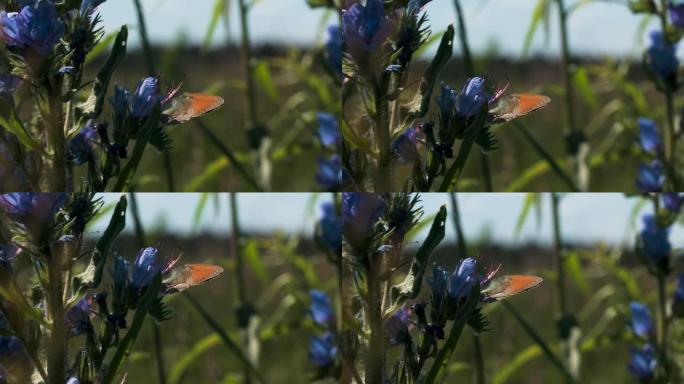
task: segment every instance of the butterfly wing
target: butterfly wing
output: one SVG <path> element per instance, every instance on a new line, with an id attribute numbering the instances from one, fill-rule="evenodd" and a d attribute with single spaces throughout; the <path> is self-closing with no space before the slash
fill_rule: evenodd
<path id="1" fill-rule="evenodd" d="M 482 293 L 486 300 L 491 301 L 498 301 L 527 291 L 540 285 L 543 280 L 541 277 L 529 275 L 507 275 L 492 279 L 482 290 Z"/>
<path id="2" fill-rule="evenodd" d="M 508 122 L 518 117 L 526 115 L 544 107 L 550 102 L 550 98 L 546 96 L 537 94 L 510 94 L 502 97 L 498 99 L 494 106 L 490 109 L 490 113 L 493 117 L 494 122 Z"/>
<path id="3" fill-rule="evenodd" d="M 194 93 L 184 93 L 173 98 L 169 102 L 169 106 L 164 110 L 164 114 L 168 119 L 170 123 L 182 123 L 199 116 L 219 108 L 224 103 L 224 99 L 218 96 Z"/>
<path id="4" fill-rule="evenodd" d="M 164 278 L 162 285 L 163 285 L 162 289 L 164 293 L 174 293 L 179 292 L 191 287 L 205 283 L 217 277 L 222 274 L 223 268 L 217 265 L 205 264 L 185 264 L 171 270 L 169 276 Z"/>

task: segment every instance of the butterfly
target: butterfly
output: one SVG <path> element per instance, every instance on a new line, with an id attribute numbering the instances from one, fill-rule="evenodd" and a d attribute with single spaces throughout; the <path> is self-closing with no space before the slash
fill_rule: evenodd
<path id="1" fill-rule="evenodd" d="M 518 294 L 525 292 L 538 286 L 542 283 L 543 279 L 541 277 L 530 275 L 506 275 L 494 278 L 488 281 L 482 289 L 481 292 L 484 297 L 485 301 L 499 301 Z"/>
<path id="2" fill-rule="evenodd" d="M 184 93 L 174 96 L 167 102 L 162 115 L 166 118 L 168 124 L 178 124 L 186 122 L 191 119 L 212 111 L 220 107 L 224 103 L 224 99 L 218 96 L 206 94 L 192 93 Z"/>
<path id="3" fill-rule="evenodd" d="M 516 118 L 529 114 L 546 106 L 550 102 L 550 98 L 544 95 L 525 93 L 520 94 L 515 94 L 505 95 L 497 98 L 490 109 L 490 115 L 492 118 L 494 123 L 508 122 Z"/>
<path id="4" fill-rule="evenodd" d="M 167 294 L 180 292 L 191 287 L 205 283 L 216 278 L 223 273 L 223 268 L 219 266 L 210 264 L 185 264 L 170 269 L 165 275 L 162 281 L 162 292 Z"/>

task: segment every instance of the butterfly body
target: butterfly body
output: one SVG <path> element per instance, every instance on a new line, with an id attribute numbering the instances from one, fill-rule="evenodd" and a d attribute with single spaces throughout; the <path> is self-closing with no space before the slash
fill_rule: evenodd
<path id="1" fill-rule="evenodd" d="M 184 93 L 173 97 L 169 100 L 167 105 L 162 114 L 168 119 L 168 123 L 173 124 L 183 123 L 191 119 L 212 111 L 220 107 L 224 103 L 224 99 L 218 96 L 195 93 Z"/>
<path id="2" fill-rule="evenodd" d="M 499 301 L 508 298 L 508 297 L 522 293 L 539 286 L 543 280 L 541 277 L 530 275 L 506 275 L 492 279 L 486 284 L 482 290 L 482 294 L 487 301 Z"/>
<path id="3" fill-rule="evenodd" d="M 550 98 L 546 96 L 538 94 L 522 93 L 524 94 L 511 94 L 500 97 L 494 104 L 490 110 L 490 114 L 491 114 L 495 123 L 508 122 L 514 119 L 531 113 L 544 107 L 550 102 Z"/>
<path id="4" fill-rule="evenodd" d="M 165 276 L 162 282 L 162 291 L 165 293 L 176 293 L 191 287 L 205 283 L 218 277 L 223 272 L 223 268 L 217 265 L 205 264 L 186 264 L 174 268 L 169 271 L 167 276 Z"/>

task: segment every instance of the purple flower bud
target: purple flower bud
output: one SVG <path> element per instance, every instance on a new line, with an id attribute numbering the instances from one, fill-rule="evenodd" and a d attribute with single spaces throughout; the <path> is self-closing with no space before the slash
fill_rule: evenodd
<path id="1" fill-rule="evenodd" d="M 418 136 L 420 132 L 419 128 L 414 126 L 406 129 L 393 143 L 393 152 L 400 164 L 407 164 L 415 162 L 418 158 L 418 142 L 419 144 Z"/>
<path id="2" fill-rule="evenodd" d="M 636 378 L 640 380 L 648 380 L 652 378 L 656 368 L 657 363 L 653 346 L 650 344 L 645 344 L 642 349 L 634 348 L 631 349 L 631 358 L 628 367 L 630 373 Z"/>
<path id="3" fill-rule="evenodd" d="M 324 367 L 332 365 L 334 363 L 338 350 L 337 346 L 335 344 L 334 336 L 332 332 L 328 331 L 321 336 L 313 336 L 310 338 L 309 357 L 313 364 L 320 367 Z"/>
<path id="4" fill-rule="evenodd" d="M 342 167 L 340 155 L 335 154 L 329 159 L 319 159 L 318 162 L 319 167 L 315 179 L 323 188 L 330 190 L 334 190 L 339 188 L 342 182 Z"/>
<path id="5" fill-rule="evenodd" d="M 311 291 L 310 289 L 311 305 L 310 311 L 314 322 L 322 326 L 327 326 L 334 321 L 334 314 L 329 296 L 323 291 L 312 289 Z"/>
<path id="6" fill-rule="evenodd" d="M 0 74 L 0 96 L 6 100 L 11 101 L 13 100 L 13 95 L 19 83 L 20 79 L 19 77 L 9 74 Z"/>
<path id="7" fill-rule="evenodd" d="M 158 255 L 158 250 L 153 247 L 147 247 L 140 251 L 133 264 L 132 269 L 130 283 L 131 286 L 137 289 L 141 289 L 147 287 L 158 273 L 162 273 L 162 269 Z"/>
<path id="8" fill-rule="evenodd" d="M 385 42 L 394 28 L 394 24 L 392 20 L 385 16 L 384 5 L 384 0 L 367 0 L 365 6 L 357 2 L 347 9 L 342 11 L 342 25 L 343 39 L 347 50 L 357 62 L 363 62 L 367 55 L 379 49 Z"/>
<path id="9" fill-rule="evenodd" d="M 682 197 L 679 193 L 662 193 L 661 198 L 664 207 L 669 211 L 675 213 L 679 212 L 681 206 L 684 201 Z"/>
<path id="10" fill-rule="evenodd" d="M 321 230 L 320 238 L 322 242 L 332 250 L 338 253 L 341 251 L 342 243 L 342 218 L 338 214 L 333 203 L 329 202 L 325 202 L 321 206 L 322 215 L 319 221 Z"/>
<path id="11" fill-rule="evenodd" d="M 20 12 L 0 12 L 0 33 L 6 42 L 8 46 L 23 48 L 29 47 L 39 54 L 44 56 L 49 54 L 65 32 L 65 27 L 57 12 L 54 4 L 48 0 L 38 0 L 37 2 L 23 6 Z"/>
<path id="12" fill-rule="evenodd" d="M 7 271 L 12 271 L 12 265 L 18 252 L 18 248 L 11 244 L 0 244 L 0 269 L 3 269 Z"/>
<path id="13" fill-rule="evenodd" d="M 80 11 L 79 11 L 82 16 L 84 16 L 92 14 L 98 6 L 105 2 L 105 0 L 83 0 L 80 7 Z"/>
<path id="14" fill-rule="evenodd" d="M 668 6 L 670 17 L 672 24 L 680 28 L 684 28 L 684 3 L 675 4 L 675 1 L 670 1 Z"/>
<path id="15" fill-rule="evenodd" d="M 460 261 L 457 267 L 452 275 L 449 283 L 448 292 L 449 297 L 456 299 L 461 299 L 467 297 L 475 284 L 479 284 L 480 279 L 476 271 L 476 261 L 471 258 L 465 258 Z"/>
<path id="16" fill-rule="evenodd" d="M 341 142 L 342 139 L 338 119 L 332 114 L 324 112 L 316 113 L 319 126 L 318 137 L 323 145 L 331 149 L 336 149 Z"/>
<path id="17" fill-rule="evenodd" d="M 649 164 L 640 164 L 636 181 L 637 188 L 641 191 L 646 193 L 655 192 L 661 192 L 665 179 L 662 165 L 658 160 L 654 160 Z"/>
<path id="18" fill-rule="evenodd" d="M 114 112 L 114 120 L 120 124 L 124 121 L 127 115 L 128 109 L 128 91 L 123 87 L 116 85 L 114 88 L 114 94 L 109 100 Z"/>
<path id="19" fill-rule="evenodd" d="M 156 104 L 162 102 L 164 98 L 159 91 L 158 79 L 154 77 L 147 77 L 139 82 L 134 93 L 132 94 L 128 94 L 129 111 L 132 116 L 138 118 L 143 118 L 149 115 Z"/>
<path id="20" fill-rule="evenodd" d="M 661 31 L 652 31 L 650 35 L 650 45 L 647 51 L 647 57 L 649 66 L 651 70 L 656 75 L 664 82 L 671 82 L 676 76 L 679 64 L 679 62 L 676 56 L 677 45 L 668 43 L 664 35 Z"/>
<path id="21" fill-rule="evenodd" d="M 680 273 L 677 279 L 677 283 L 674 294 L 672 305 L 672 311 L 675 317 L 681 318 L 684 317 L 684 273 Z"/>
<path id="22" fill-rule="evenodd" d="M 645 118 L 639 118 L 638 125 L 640 130 L 640 134 L 639 138 L 642 149 L 647 152 L 654 152 L 652 153 L 661 152 L 663 144 L 655 122 L 653 120 Z"/>
<path id="23" fill-rule="evenodd" d="M 73 137 L 67 144 L 69 157 L 75 165 L 79 166 L 94 159 L 93 146 L 98 137 L 94 127 L 94 122 L 91 120 L 82 128 L 80 132 Z"/>
<path id="24" fill-rule="evenodd" d="M 631 314 L 632 314 L 631 325 L 633 331 L 636 335 L 640 337 L 645 338 L 649 337 L 653 332 L 654 328 L 653 321 L 648 307 L 644 304 L 633 300 L 630 304 Z"/>
<path id="25" fill-rule="evenodd" d="M 81 299 L 65 313 L 65 324 L 70 331 L 72 336 L 77 336 L 86 333 L 91 327 L 90 317 L 91 311 L 91 299 L 88 297 Z"/>
<path id="26" fill-rule="evenodd" d="M 474 77 L 467 80 L 458 96 L 458 102 L 456 108 L 457 114 L 465 118 L 475 116 L 481 109 L 484 103 L 488 101 L 488 96 L 486 95 L 485 80 L 480 77 Z"/>
<path id="27" fill-rule="evenodd" d="M 12 193 L 0 194 L 0 206 L 11 217 L 23 224 L 36 220 L 42 223 L 49 221 L 59 210 L 64 204 L 66 197 L 66 193 Z"/>
<path id="28" fill-rule="evenodd" d="M 401 308 L 385 321 L 385 326 L 390 344 L 394 346 L 397 345 L 402 344 L 410 338 L 409 330 L 410 318 L 410 312 L 405 308 Z"/>
<path id="29" fill-rule="evenodd" d="M 386 207 L 385 202 L 380 195 L 370 193 L 352 192 L 345 192 L 342 197 L 343 227 L 342 231 L 345 239 L 348 243 L 354 247 L 364 247 L 372 234 L 373 227 L 384 212 Z"/>
<path id="30" fill-rule="evenodd" d="M 643 224 L 644 226 L 640 233 L 641 245 L 641 249 L 645 257 L 652 263 L 656 265 L 660 264 L 665 259 L 669 257 L 672 248 L 669 239 L 669 227 L 660 227 L 656 219 L 653 215 L 647 214 L 642 217 Z"/>
<path id="31" fill-rule="evenodd" d="M 340 27 L 336 25 L 330 25 L 327 30 L 328 33 L 325 45 L 327 62 L 331 69 L 336 73 L 342 74 L 342 35 Z"/>

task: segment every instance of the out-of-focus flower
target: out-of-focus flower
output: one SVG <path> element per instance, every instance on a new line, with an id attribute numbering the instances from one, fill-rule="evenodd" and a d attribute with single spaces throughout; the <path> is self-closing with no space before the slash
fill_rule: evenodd
<path id="1" fill-rule="evenodd" d="M 477 114 L 485 103 L 488 102 L 489 97 L 487 95 L 485 87 L 485 80 L 480 77 L 472 77 L 467 80 L 458 95 L 458 101 L 456 107 L 457 114 L 463 118 L 471 117 Z"/>
<path id="2" fill-rule="evenodd" d="M 633 331 L 637 336 L 645 338 L 649 337 L 653 333 L 654 327 L 652 318 L 650 312 L 648 308 L 645 304 L 633 300 L 630 304 L 630 308 L 632 317 L 631 320 L 631 326 Z"/>
<path id="3" fill-rule="evenodd" d="M 641 349 L 633 347 L 631 350 L 631 358 L 628 367 L 630 373 L 636 378 L 640 380 L 647 380 L 652 378 L 657 366 L 654 348 L 651 344 L 647 344 Z"/>
<path id="4" fill-rule="evenodd" d="M 18 248 L 11 244 L 0 244 L 0 268 L 7 270 L 11 270 L 13 262 L 18 252 Z"/>
<path id="5" fill-rule="evenodd" d="M 10 74 L 2 73 L 0 76 L 0 97 L 6 100 L 11 101 L 13 100 L 13 95 L 15 90 L 19 83 L 20 79 L 19 77 Z"/>
<path id="6" fill-rule="evenodd" d="M 142 249 L 134 261 L 131 267 L 132 268 L 130 281 L 130 285 L 135 288 L 139 289 L 147 287 L 158 273 L 162 273 L 163 269 L 160 263 L 157 249 L 153 247 L 149 247 Z"/>
<path id="7" fill-rule="evenodd" d="M 336 25 L 330 25 L 327 30 L 328 33 L 325 45 L 327 62 L 331 69 L 336 73 L 342 74 L 342 33 L 340 27 Z"/>
<path id="8" fill-rule="evenodd" d="M 415 126 L 407 128 L 402 134 L 401 133 L 393 143 L 393 152 L 400 164 L 405 164 L 412 163 L 418 159 L 418 136 L 420 132 L 419 128 Z"/>
<path id="9" fill-rule="evenodd" d="M 678 68 L 679 62 L 676 56 L 677 45 L 668 43 L 662 31 L 652 31 L 650 35 L 650 44 L 647 50 L 648 65 L 653 73 L 659 77 L 663 81 L 668 82 L 675 78 Z"/>
<path id="10" fill-rule="evenodd" d="M 684 201 L 682 197 L 679 193 L 662 193 L 661 198 L 664 207 L 669 211 L 674 213 L 679 212 L 681 206 Z"/>
<path id="11" fill-rule="evenodd" d="M 668 7 L 669 11 L 670 19 L 673 25 L 678 26 L 676 27 L 684 28 L 684 3 L 672 1 L 669 1 Z"/>
<path id="12" fill-rule="evenodd" d="M 672 249 L 669 239 L 669 227 L 661 227 L 658 223 L 656 217 L 650 214 L 647 214 L 642 217 L 643 226 L 644 226 L 640 233 L 642 251 L 647 259 L 653 264 L 658 265 L 664 259 L 668 258 Z"/>
<path id="13" fill-rule="evenodd" d="M 65 324 L 70 331 L 72 336 L 77 336 L 86 333 L 91 327 L 90 317 L 91 311 L 91 299 L 88 297 L 81 299 L 65 313 Z"/>
<path id="14" fill-rule="evenodd" d="M 352 247 L 361 247 L 365 246 L 367 241 L 372 234 L 372 230 L 377 221 L 382 215 L 386 208 L 386 203 L 380 195 L 370 193 L 354 192 L 345 192 L 342 198 L 343 226 L 342 232 L 345 239 Z"/>
<path id="15" fill-rule="evenodd" d="M 325 189 L 334 190 L 339 188 L 342 182 L 342 168 L 341 157 L 335 153 L 328 159 L 318 159 L 318 171 L 315 177 L 316 181 Z"/>
<path id="16" fill-rule="evenodd" d="M 449 297 L 456 299 L 464 298 L 468 296 L 474 285 L 480 283 L 480 278 L 477 274 L 476 267 L 476 261 L 471 258 L 465 258 L 460 261 L 450 279 L 448 289 L 448 293 Z"/>
<path id="17" fill-rule="evenodd" d="M 677 317 L 684 317 L 684 273 L 680 273 L 677 279 L 677 283 L 674 294 L 673 299 L 672 306 L 672 310 L 673 314 Z"/>
<path id="18" fill-rule="evenodd" d="M 67 380 L 66 384 L 80 384 L 79 380 L 76 377 L 72 377 Z"/>
<path id="19" fill-rule="evenodd" d="M 385 42 L 394 28 L 394 24 L 392 20 L 385 15 L 384 4 L 384 0 L 367 0 L 365 6 L 359 2 L 355 3 L 350 7 L 342 11 L 342 24 L 343 40 L 347 49 L 355 60 L 362 61 L 365 55 L 373 52 L 379 49 L 381 45 Z"/>
<path id="20" fill-rule="evenodd" d="M 318 324 L 323 326 L 327 326 L 334 321 L 334 314 L 329 296 L 323 291 L 313 289 L 310 291 L 311 303 L 311 307 L 310 309 L 313 320 Z"/>
<path id="21" fill-rule="evenodd" d="M 339 254 L 342 244 L 342 218 L 338 214 L 334 204 L 330 202 L 324 202 L 321 206 L 322 215 L 319 221 L 321 230 L 321 239 L 325 245 Z"/>
<path id="22" fill-rule="evenodd" d="M 335 341 L 333 333 L 329 331 L 320 336 L 313 336 L 310 338 L 309 357 L 313 364 L 320 367 L 325 367 L 333 364 L 338 351 Z"/>
<path id="23" fill-rule="evenodd" d="M 385 321 L 385 326 L 389 341 L 391 345 L 399 345 L 405 343 L 409 337 L 410 312 L 407 309 L 402 307 Z"/>
<path id="24" fill-rule="evenodd" d="M 656 123 L 652 119 L 644 118 L 639 118 L 638 123 L 639 128 L 640 132 L 639 138 L 642 149 L 647 152 L 660 152 L 663 146 L 662 139 L 658 130 Z"/>
<path id="25" fill-rule="evenodd" d="M 648 164 L 640 164 L 636 181 L 637 188 L 641 191 L 646 193 L 655 192 L 661 192 L 665 179 L 662 164 L 657 159 Z"/>
<path id="26" fill-rule="evenodd" d="M 83 17 L 84 16 L 92 14 L 98 6 L 105 2 L 105 0 L 83 0 L 80 7 L 80 13 Z"/>
<path id="27" fill-rule="evenodd" d="M 342 139 L 338 119 L 332 114 L 324 112 L 317 113 L 317 118 L 319 126 L 318 133 L 318 137 L 323 145 L 331 149 L 336 149 L 341 142 Z"/>
<path id="28" fill-rule="evenodd" d="M 8 46 L 23 48 L 30 48 L 41 55 L 48 55 L 53 49 L 64 33 L 65 29 L 65 25 L 60 18 L 52 1 L 48 0 L 40 0 L 23 6 L 20 12 L 0 12 L 0 32 Z"/>
<path id="29" fill-rule="evenodd" d="M 94 159 L 93 149 L 93 145 L 98 138 L 97 132 L 94 128 L 94 122 L 91 120 L 68 142 L 68 151 L 69 157 L 74 164 L 78 166 L 91 161 Z"/>
<path id="30" fill-rule="evenodd" d="M 66 197 L 66 193 L 27 193 L 10 193 L 0 194 L 0 207 L 10 216 L 22 223 L 26 224 L 30 221 L 35 220 L 44 223 L 51 219 L 64 204 Z"/>

